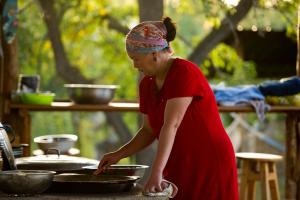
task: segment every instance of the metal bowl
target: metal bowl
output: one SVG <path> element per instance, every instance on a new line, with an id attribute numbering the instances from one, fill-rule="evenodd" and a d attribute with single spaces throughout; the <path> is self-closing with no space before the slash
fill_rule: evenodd
<path id="1" fill-rule="evenodd" d="M 55 172 L 51 171 L 37 170 L 12 170 L 10 171 L 4 171 L 0 172 L 0 190 L 1 190 L 5 193 L 9 194 L 22 195 L 31 195 L 41 193 L 45 191 L 49 188 L 52 183 L 54 176 Z"/>
<path id="2" fill-rule="evenodd" d="M 110 102 L 113 98 L 115 93 L 116 88 L 119 86 L 115 85 L 102 85 L 82 84 L 66 84 L 63 86 L 67 88 L 70 99 L 76 103 L 81 104 L 106 104 Z"/>
<path id="3" fill-rule="evenodd" d="M 56 135 L 49 135 L 39 136 L 34 138 L 34 142 L 38 145 L 39 148 L 45 152 L 47 152 L 48 149 L 55 149 L 59 150 L 60 153 L 65 154 L 72 148 L 78 139 L 79 138 L 75 135 L 71 134 L 58 134 Z"/>

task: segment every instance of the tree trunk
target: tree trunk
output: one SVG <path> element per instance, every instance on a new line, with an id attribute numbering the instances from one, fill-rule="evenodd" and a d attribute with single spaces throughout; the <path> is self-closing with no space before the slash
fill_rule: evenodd
<path id="1" fill-rule="evenodd" d="M 152 1 L 146 0 L 138 0 L 139 10 L 139 16 L 140 22 L 145 21 L 154 21 L 161 20 L 161 19 L 163 16 L 163 0 L 150 0 Z"/>
<path id="2" fill-rule="evenodd" d="M 235 31 L 235 28 L 239 21 L 243 19 L 247 14 L 256 0 L 241 0 L 236 8 L 236 12 L 234 14 L 230 15 L 229 15 L 223 19 L 219 28 L 217 29 L 213 29 L 196 47 L 192 53 L 188 58 L 191 61 L 197 64 L 201 64 L 207 56 L 211 50 L 212 50 L 221 42 L 232 32 Z"/>

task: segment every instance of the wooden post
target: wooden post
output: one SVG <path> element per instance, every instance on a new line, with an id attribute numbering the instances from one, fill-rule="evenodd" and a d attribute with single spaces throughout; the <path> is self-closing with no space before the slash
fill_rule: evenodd
<path id="1" fill-rule="evenodd" d="M 297 34 L 297 59 L 296 70 L 297 76 L 299 76 L 300 78 L 300 4 L 299 2 L 298 9 L 298 19 Z"/>
<path id="2" fill-rule="evenodd" d="M 1 86 L 0 87 L 0 120 L 5 120 L 4 114 L 9 114 L 4 112 L 6 112 L 9 110 L 8 107 L 10 100 L 11 92 L 16 89 L 17 83 L 18 70 L 17 57 L 17 50 L 16 39 L 14 39 L 12 43 L 8 44 L 5 40 L 2 27 L 3 25 L 3 18 L 1 18 L 0 25 L 1 26 L 0 31 L 1 40 L 0 59 L 0 82 Z M 1 15 L 3 14 L 4 5 L 6 1 L 1 1 L 0 3 Z"/>
<path id="3" fill-rule="evenodd" d="M 291 114 L 287 114 L 286 121 L 286 147 L 287 147 L 285 160 L 286 159 L 286 177 L 285 190 L 286 188 L 285 195 L 285 199 L 290 200 L 300 200 L 300 125 L 299 127 L 300 118 L 299 114 L 295 113 L 289 113 Z"/>
<path id="4" fill-rule="evenodd" d="M 16 139 L 13 145 L 16 144 L 24 143 L 31 140 L 27 138 L 24 139 L 23 135 L 23 131 L 29 128 L 25 126 L 30 126 L 29 121 L 29 114 L 25 115 L 23 113 L 16 111 L 11 111 L 9 107 L 11 99 L 11 95 L 12 91 L 17 89 L 17 84 L 19 71 L 18 67 L 17 58 L 17 46 L 16 37 L 9 45 L 5 40 L 2 27 L 3 23 L 3 18 L 1 18 L 0 25 L 0 39 L 1 43 L 0 56 L 0 85 L 1 83 L 0 90 L 0 119 L 3 124 L 7 124 L 11 125 L 14 130 L 16 134 Z M 3 9 L 6 1 L 0 1 L 0 6 L 1 16 L 3 13 Z M 24 154 L 29 156 L 29 150 Z"/>
<path id="5" fill-rule="evenodd" d="M 0 40 L 0 121 L 2 121 L 4 112 L 4 55 L 3 48 L 2 39 L 1 39 Z M 0 8 L 1 14 L 3 13 L 4 3 L 4 1 L 1 1 L 0 4 Z M 0 38 L 3 38 L 2 37 L 3 33 L 2 32 L 2 28 L 0 30 Z M 2 27 L 2 21 L 1 19 L 0 22 L 0 27 Z"/>

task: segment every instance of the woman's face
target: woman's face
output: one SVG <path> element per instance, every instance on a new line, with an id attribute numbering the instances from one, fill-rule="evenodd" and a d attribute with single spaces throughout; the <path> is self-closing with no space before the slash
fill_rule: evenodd
<path id="1" fill-rule="evenodd" d="M 143 54 L 141 53 L 135 53 L 129 52 L 128 55 L 131 59 L 133 62 L 134 67 L 146 75 L 150 76 L 155 75 L 155 66 L 154 57 L 154 53 Z"/>

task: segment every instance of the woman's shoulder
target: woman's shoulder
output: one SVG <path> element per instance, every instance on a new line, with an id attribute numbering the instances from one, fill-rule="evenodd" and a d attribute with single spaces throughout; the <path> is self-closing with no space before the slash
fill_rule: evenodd
<path id="1" fill-rule="evenodd" d="M 177 57 L 175 58 L 174 59 L 175 63 L 181 65 L 179 64 L 183 65 L 187 65 L 198 66 L 196 64 L 188 60 L 178 57 Z"/>
<path id="2" fill-rule="evenodd" d="M 182 73 L 191 71 L 190 72 L 200 71 L 199 67 L 194 63 L 188 60 L 180 58 L 175 58 L 174 61 L 174 67 L 175 71 L 181 72 Z"/>

